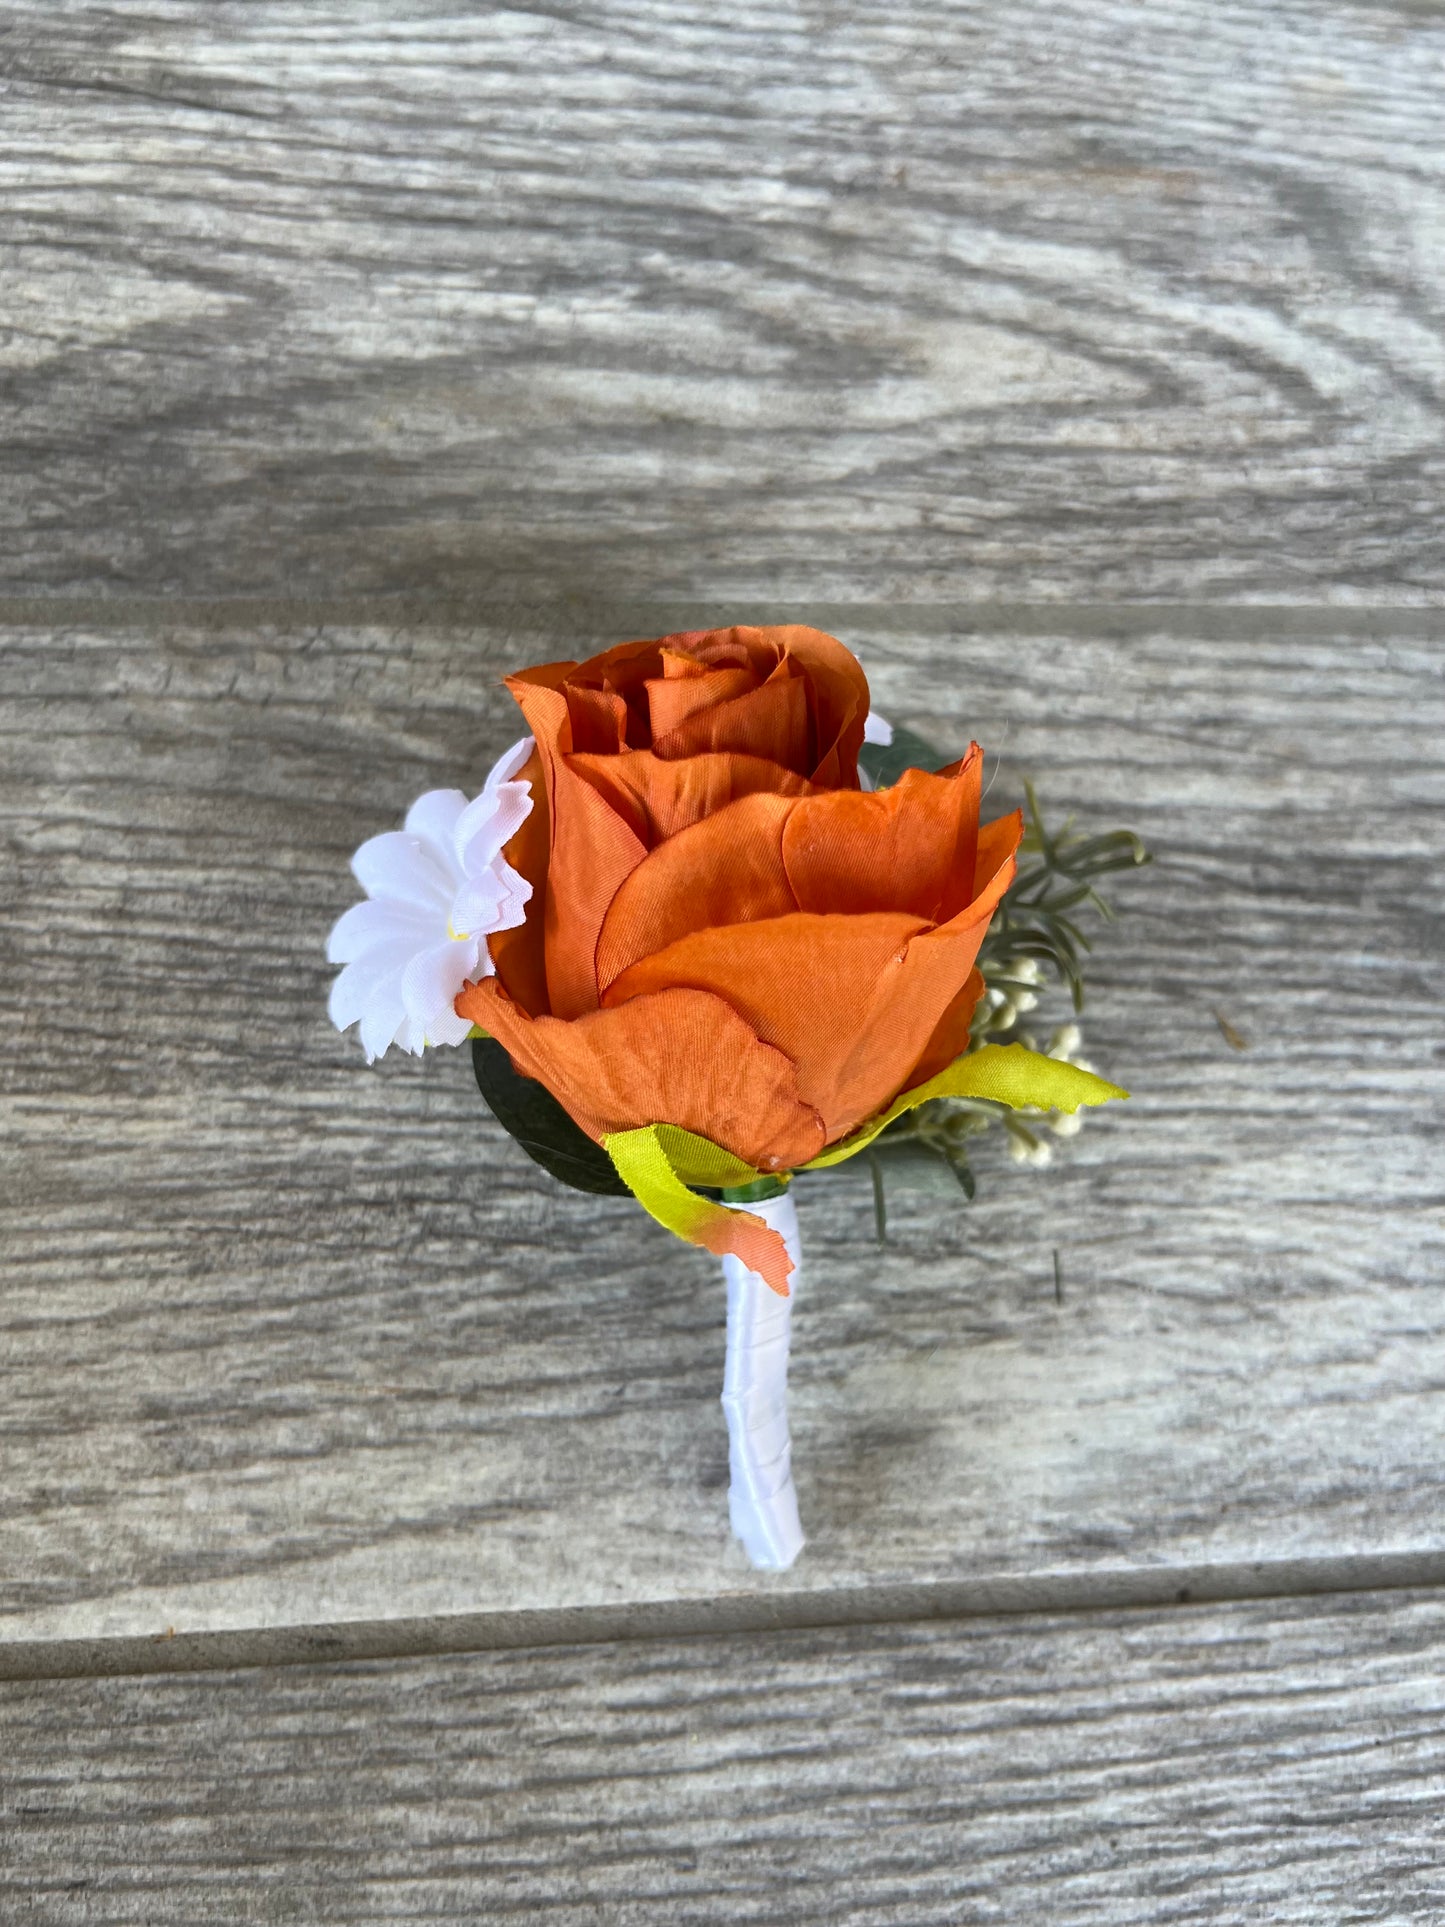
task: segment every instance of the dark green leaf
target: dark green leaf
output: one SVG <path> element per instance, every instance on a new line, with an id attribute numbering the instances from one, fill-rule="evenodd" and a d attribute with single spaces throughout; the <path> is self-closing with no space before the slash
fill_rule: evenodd
<path id="1" fill-rule="evenodd" d="M 773 1175 L 762 1175 L 741 1185 L 714 1190 L 706 1187 L 692 1187 L 705 1195 L 713 1196 L 730 1204 L 746 1205 L 776 1198 L 785 1194 L 788 1187 L 784 1179 Z"/>
<path id="2" fill-rule="evenodd" d="M 892 743 L 887 746 L 865 744 L 860 752 L 859 765 L 869 776 L 876 788 L 889 788 L 907 769 L 914 768 L 932 772 L 947 766 L 951 759 L 906 727 L 894 726 Z"/>
<path id="3" fill-rule="evenodd" d="M 876 1147 L 870 1147 L 866 1154 L 869 1161 L 873 1193 L 876 1239 L 880 1247 L 887 1246 L 887 1217 L 885 1188 L 882 1165 L 876 1153 Z"/>
<path id="4" fill-rule="evenodd" d="M 921 1190 L 956 1197 L 960 1182 L 956 1166 L 945 1152 L 916 1138 L 890 1138 L 886 1133 L 877 1139 L 866 1154 L 875 1160 L 875 1184 L 880 1173 L 885 1173 L 889 1182 L 902 1190 Z M 835 1168 L 846 1170 L 847 1164 Z"/>
<path id="5" fill-rule="evenodd" d="M 604 1150 L 585 1134 L 545 1086 L 517 1072 L 502 1044 L 489 1037 L 473 1038 L 472 1057 L 478 1087 L 496 1118 L 532 1159 L 568 1186 L 590 1194 L 626 1196 L 631 1194 Z"/>
<path id="6" fill-rule="evenodd" d="M 948 1154 L 948 1162 L 967 1200 L 973 1203 L 976 1193 L 976 1182 L 968 1159 L 961 1145 L 955 1145 Z"/>

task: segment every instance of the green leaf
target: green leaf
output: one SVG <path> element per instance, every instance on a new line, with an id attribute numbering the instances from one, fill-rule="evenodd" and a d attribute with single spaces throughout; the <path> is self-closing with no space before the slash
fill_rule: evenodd
<path id="1" fill-rule="evenodd" d="M 735 1255 L 784 1298 L 789 1295 L 787 1277 L 794 1267 L 783 1236 L 763 1219 L 739 1205 L 735 1210 L 690 1188 L 694 1182 L 720 1181 L 728 1191 L 747 1187 L 764 1176 L 721 1147 L 679 1127 L 663 1124 L 636 1127 L 606 1135 L 604 1147 L 630 1192 L 653 1218 L 684 1241 L 712 1251 L 717 1256 Z"/>
<path id="2" fill-rule="evenodd" d="M 594 1195 L 627 1196 L 630 1192 L 605 1150 L 589 1138 L 543 1085 L 517 1072 L 504 1048 L 492 1037 L 478 1036 L 472 1042 L 473 1067 L 481 1093 L 495 1117 L 533 1160 L 569 1187 Z"/>
<path id="3" fill-rule="evenodd" d="M 866 1155 L 869 1161 L 874 1205 L 876 1240 L 880 1248 L 887 1246 L 887 1221 L 886 1192 L 882 1166 L 870 1147 Z"/>
<path id="4" fill-rule="evenodd" d="M 957 1144 L 945 1154 L 950 1168 L 967 1201 L 973 1203 L 976 1193 L 976 1181 L 966 1154 L 962 1146 Z"/>
<path id="5" fill-rule="evenodd" d="M 989 1044 L 961 1055 L 925 1083 L 903 1092 L 891 1105 L 845 1138 L 827 1148 L 802 1169 L 822 1169 L 841 1162 L 867 1149 L 892 1121 L 937 1097 L 965 1097 L 988 1100 L 1014 1108 L 1034 1108 L 1074 1113 L 1082 1105 L 1092 1105 L 1129 1096 L 1125 1090 L 1073 1064 L 1048 1057 L 1023 1046 Z"/>
<path id="6" fill-rule="evenodd" d="M 786 1179 L 770 1174 L 764 1174 L 739 1185 L 710 1187 L 705 1186 L 697 1187 L 709 1195 L 716 1189 L 720 1201 L 732 1205 L 746 1204 L 765 1201 L 785 1195 L 788 1188 Z"/>
<path id="7" fill-rule="evenodd" d="M 888 788 L 908 769 L 913 768 L 932 773 L 947 766 L 952 760 L 912 731 L 902 726 L 894 726 L 892 743 L 888 746 L 865 744 L 859 754 L 859 765 L 868 775 L 876 788 Z"/>
<path id="8" fill-rule="evenodd" d="M 972 1201 L 975 1191 L 974 1176 L 962 1147 L 947 1149 L 915 1137 L 891 1137 L 886 1132 L 873 1142 L 867 1155 L 882 1167 L 889 1183 L 900 1189 L 922 1191 L 955 1198 L 961 1188 L 966 1199 Z"/>

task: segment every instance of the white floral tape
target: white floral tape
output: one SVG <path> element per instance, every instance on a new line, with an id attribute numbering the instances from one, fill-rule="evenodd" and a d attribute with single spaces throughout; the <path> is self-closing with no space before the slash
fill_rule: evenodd
<path id="1" fill-rule="evenodd" d="M 794 1266 L 789 1281 L 791 1295 L 784 1299 L 736 1257 L 722 1259 L 728 1294 L 726 1363 L 722 1399 L 730 1435 L 730 1510 L 732 1527 L 755 1567 L 782 1571 L 792 1565 L 804 1543 L 792 1474 L 787 1408 L 787 1377 L 792 1311 L 803 1272 L 796 1209 L 790 1194 L 778 1197 L 735 1207 L 757 1214 L 783 1237 Z"/>

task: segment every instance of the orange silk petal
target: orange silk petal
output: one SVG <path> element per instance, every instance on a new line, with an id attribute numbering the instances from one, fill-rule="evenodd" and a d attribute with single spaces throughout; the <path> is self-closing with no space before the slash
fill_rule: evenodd
<path id="1" fill-rule="evenodd" d="M 1022 810 L 1015 810 L 1002 817 L 994 820 L 980 829 L 974 879 L 974 896 L 976 901 L 995 889 L 1001 875 L 1003 879 L 1002 887 L 995 891 L 1000 897 L 1014 876 L 1016 865 L 1014 860 L 1024 832 Z"/>
<path id="2" fill-rule="evenodd" d="M 726 630 L 689 633 L 663 639 L 712 662 L 747 660 L 762 678 L 769 676 L 774 665 L 786 660 L 801 667 L 811 684 L 814 738 L 808 762 L 795 766 L 812 769 L 811 779 L 819 788 L 854 788 L 857 782 L 857 758 L 870 705 L 866 679 L 854 655 L 832 636 L 804 625 L 775 625 L 764 628 L 741 626 Z"/>
<path id="3" fill-rule="evenodd" d="M 912 1089 L 945 1068 L 968 1049 L 973 1014 L 986 983 L 975 967 L 963 988 L 948 1005 L 925 1046 L 921 1057 L 903 1081 L 903 1090 Z"/>
<path id="4" fill-rule="evenodd" d="M 742 798 L 674 835 L 651 851 L 619 888 L 602 926 L 596 957 L 596 978 L 605 1002 L 607 989 L 627 969 L 690 934 L 714 927 L 754 924 L 785 917 L 799 908 L 785 872 L 782 851 L 784 829 L 796 799 L 762 792 Z"/>
<path id="5" fill-rule="evenodd" d="M 487 945 L 497 974 L 510 996 L 532 1016 L 547 1013 L 548 1004 L 544 942 L 550 836 L 550 814 L 541 753 L 535 748 L 517 776 L 530 782 L 532 809 L 502 854 L 534 888 L 526 908 L 524 924 L 490 936 Z"/>
<path id="6" fill-rule="evenodd" d="M 627 747 L 628 706 L 622 696 L 614 692 L 569 684 L 566 694 L 571 730 L 571 744 L 577 751 L 614 753 Z"/>
<path id="7" fill-rule="evenodd" d="M 795 1066 L 785 1054 L 761 1041 L 731 1005 L 696 989 L 670 987 L 567 1022 L 548 1017 L 531 1019 L 490 979 L 465 987 L 457 1000 L 457 1012 L 497 1037 L 522 1073 L 544 1084 L 588 1135 L 598 1141 L 609 1134 L 653 1123 L 672 1123 L 720 1145 L 756 1169 L 790 1169 L 818 1154 L 825 1144 L 824 1120 L 800 1096 Z"/>
<path id="8" fill-rule="evenodd" d="M 784 625 L 745 634 L 763 634 L 804 668 L 812 687 L 816 735 L 814 764 L 811 779 L 819 788 L 853 789 L 857 783 L 857 759 L 871 702 L 864 673 L 851 652 L 829 634 L 801 625 Z"/>
<path id="9" fill-rule="evenodd" d="M 997 873 L 1002 864 L 1015 854 L 1022 835 L 1022 812 L 1015 811 L 983 826 L 979 833 L 973 880 L 973 895 L 980 893 Z"/>
<path id="10" fill-rule="evenodd" d="M 551 824 L 544 920 L 548 1001 L 554 1017 L 577 1017 L 598 1006 L 594 959 L 603 918 L 618 887 L 646 852 L 643 844 L 629 826 L 582 776 L 569 769 L 566 755 L 571 746 L 571 719 L 566 694 L 540 679 L 567 672 L 568 665 L 553 665 L 506 680 L 535 737 L 545 773 Z"/>
<path id="11" fill-rule="evenodd" d="M 708 673 L 709 665 L 693 656 L 685 654 L 663 643 L 658 645 L 663 677 L 678 679 L 702 677 Z M 732 666 L 747 667 L 746 663 Z"/>
<path id="12" fill-rule="evenodd" d="M 947 921 L 973 894 L 981 756 L 976 747 L 952 773 L 935 775 L 909 769 L 894 786 L 877 792 L 835 791 L 814 795 L 792 808 L 782 834 L 783 863 L 799 908 L 807 912 L 856 914 L 889 910 L 905 911 L 932 921 Z"/>
<path id="13" fill-rule="evenodd" d="M 717 812 L 738 798 L 762 792 L 788 796 L 811 794 L 807 780 L 764 758 L 717 751 L 666 763 L 647 750 L 637 750 L 614 756 L 570 756 L 569 766 L 587 779 L 612 805 L 649 848 Z"/>
<path id="14" fill-rule="evenodd" d="M 879 1106 L 844 1115 L 838 1112 L 838 1088 L 844 1068 L 855 1055 L 864 1054 L 877 1073 L 868 1084 L 887 1085 L 887 1098 L 896 1094 L 948 998 L 940 997 L 908 1047 L 873 1051 L 863 1021 L 872 1007 L 887 1008 L 912 940 L 928 929 L 923 919 L 896 913 L 858 916 L 820 916 L 795 913 L 767 921 L 697 930 L 631 966 L 606 990 L 604 1008 L 617 1008 L 680 984 L 726 999 L 763 1041 L 778 1047 L 796 1066 L 801 1099 L 821 1113 L 830 1143 Z M 967 975 L 971 956 L 949 995 Z"/>
<path id="15" fill-rule="evenodd" d="M 757 679 L 751 669 L 744 667 L 723 667 L 708 669 L 700 665 L 690 665 L 693 673 L 683 674 L 674 666 L 680 659 L 668 651 L 664 656 L 664 676 L 646 683 L 651 728 L 654 740 L 683 725 L 696 711 L 743 695 L 756 687 Z"/>
<path id="16" fill-rule="evenodd" d="M 834 1087 L 827 1106 L 809 1089 L 809 1095 L 830 1120 L 829 1142 L 866 1120 L 914 1081 L 913 1068 L 941 1044 L 962 996 L 966 996 L 980 945 L 1015 870 L 1012 850 L 1002 860 L 978 897 L 950 921 L 914 936 L 892 972 L 880 981 L 869 1004 L 859 1006 L 850 1033 L 851 1049 L 838 1055 Z M 1023 830 L 1020 817 L 1012 817 L 1015 845 Z M 834 1117 L 846 1120 L 840 1132 L 831 1128 Z"/>
<path id="17" fill-rule="evenodd" d="M 810 764 L 807 686 L 802 675 L 781 664 L 766 683 L 689 716 L 666 734 L 653 737 L 653 753 L 666 761 L 710 751 L 730 751 L 758 757 L 802 771 Z"/>

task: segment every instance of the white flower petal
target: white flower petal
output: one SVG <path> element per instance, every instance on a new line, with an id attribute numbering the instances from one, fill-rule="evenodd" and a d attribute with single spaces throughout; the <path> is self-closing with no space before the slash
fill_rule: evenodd
<path id="1" fill-rule="evenodd" d="M 496 761 L 477 797 L 468 804 L 455 825 L 453 846 L 457 862 L 464 871 L 479 872 L 515 834 L 530 813 L 532 806 L 530 779 L 520 782 L 511 780 L 525 764 L 535 745 L 531 736 L 519 740 Z"/>
<path id="2" fill-rule="evenodd" d="M 328 937 L 327 956 L 332 963 L 351 963 L 382 941 L 413 935 L 413 947 L 426 942 L 436 931 L 436 913 L 392 900 L 369 898 L 352 906 L 337 920 Z"/>
<path id="3" fill-rule="evenodd" d="M 407 1016 L 401 997 L 402 970 L 398 969 L 376 986 L 361 1018 L 359 1034 L 368 1063 L 376 1061 L 397 1038 Z"/>
<path id="4" fill-rule="evenodd" d="M 531 785 L 528 781 L 506 784 L 497 790 L 485 789 L 469 804 L 456 825 L 453 848 L 459 869 L 465 874 L 475 875 L 491 862 L 522 826 L 532 810 Z"/>
<path id="5" fill-rule="evenodd" d="M 502 927 L 496 920 L 510 897 L 510 893 L 504 881 L 489 870 L 479 878 L 463 882 L 454 899 L 449 916 L 450 929 L 457 936 L 482 936 Z"/>
<path id="6" fill-rule="evenodd" d="M 427 1040 L 424 1029 L 408 1016 L 403 1021 L 397 1032 L 393 1041 L 396 1047 L 409 1054 L 419 1056 L 423 1053 Z"/>
<path id="7" fill-rule="evenodd" d="M 439 1041 L 442 1030 L 453 1028 L 456 1021 L 452 1006 L 463 985 L 479 971 L 480 939 L 472 937 L 461 941 L 452 941 L 431 947 L 410 959 L 403 974 L 401 995 L 407 1016 L 423 1027 L 428 1039 Z"/>
<path id="8" fill-rule="evenodd" d="M 450 851 L 457 821 L 467 805 L 467 798 L 460 789 L 440 789 L 426 792 L 415 800 L 408 810 L 404 825 L 405 831 L 428 839 L 444 852 Z"/>
<path id="9" fill-rule="evenodd" d="M 876 712 L 870 711 L 865 723 L 864 739 L 865 743 L 886 747 L 891 745 L 893 740 L 893 728 L 890 722 Z"/>
<path id="10" fill-rule="evenodd" d="M 453 842 L 453 853 L 458 869 L 464 876 L 482 870 L 507 839 L 494 836 L 498 813 L 498 797 L 496 793 L 483 790 L 468 806 L 459 820 Z"/>
<path id="11" fill-rule="evenodd" d="M 498 858 L 495 868 L 507 888 L 507 896 L 498 909 L 498 920 L 493 927 L 492 934 L 518 926 L 525 921 L 526 907 L 533 895 L 532 885 L 503 858 Z"/>
<path id="12" fill-rule="evenodd" d="M 345 966 L 332 987 L 329 1009 L 338 1029 L 357 1023 L 369 1062 L 393 1045 L 417 1054 L 429 1043 L 461 1043 L 472 1026 L 454 1013 L 455 998 L 464 984 L 493 974 L 486 935 L 521 924 L 533 889 L 500 855 L 532 809 L 531 782 L 512 780 L 534 750 L 531 736 L 515 743 L 495 764 L 480 795 L 469 803 L 461 790 L 431 790 L 412 803 L 404 830 L 374 836 L 357 851 L 351 867 L 369 897 L 339 918 L 328 939 L 328 958 Z"/>
<path id="13" fill-rule="evenodd" d="M 382 986 L 392 975 L 397 978 L 399 1000 L 400 973 L 416 951 L 416 943 L 410 939 L 403 938 L 374 947 L 363 957 L 348 964 L 333 983 L 328 1006 L 331 1019 L 338 1029 L 343 1030 L 362 1019 Z"/>
<path id="14" fill-rule="evenodd" d="M 532 895 L 531 885 L 500 857 L 494 867 L 475 878 L 470 878 L 459 887 L 450 912 L 450 927 L 453 933 L 482 937 L 516 927 L 525 920 L 526 906 Z"/>
<path id="15" fill-rule="evenodd" d="M 473 1027 L 470 1019 L 458 1016 L 454 1010 L 449 1009 L 434 1018 L 426 1033 L 428 1044 L 456 1047 L 467 1041 Z"/>
<path id="16" fill-rule="evenodd" d="M 495 763 L 486 780 L 485 788 L 494 789 L 511 780 L 527 761 L 535 745 L 534 737 L 528 735 L 510 747 Z"/>
<path id="17" fill-rule="evenodd" d="M 440 909 L 444 915 L 457 881 L 448 861 L 431 841 L 411 832 L 384 832 L 361 845 L 352 860 L 352 870 L 370 897 L 394 899 L 424 909 Z"/>

